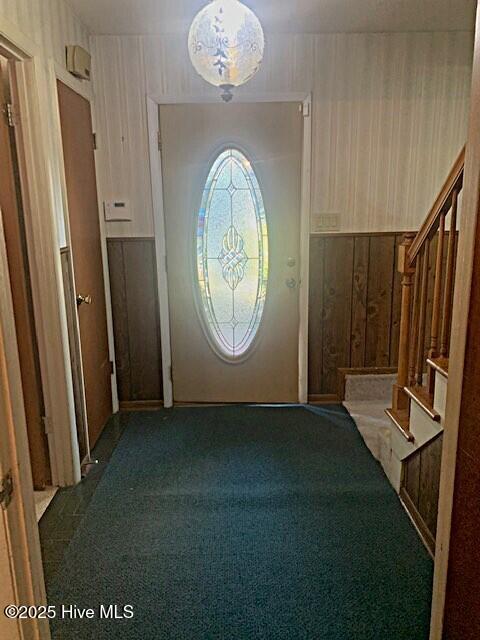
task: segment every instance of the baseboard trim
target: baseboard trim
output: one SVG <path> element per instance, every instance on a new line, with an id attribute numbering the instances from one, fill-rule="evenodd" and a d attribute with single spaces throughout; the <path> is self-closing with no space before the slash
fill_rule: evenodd
<path id="1" fill-rule="evenodd" d="M 308 403 L 314 405 L 337 404 L 341 404 L 341 400 L 337 394 L 310 394 L 308 397 Z"/>
<path id="2" fill-rule="evenodd" d="M 163 408 L 164 405 L 162 400 L 150 400 L 148 401 L 121 401 L 119 404 L 120 411 L 146 411 L 158 409 Z"/>
<path id="3" fill-rule="evenodd" d="M 427 550 L 434 560 L 435 555 L 435 539 L 426 524 L 418 510 L 405 489 L 402 485 L 399 496 L 402 505 L 410 518 Z"/>

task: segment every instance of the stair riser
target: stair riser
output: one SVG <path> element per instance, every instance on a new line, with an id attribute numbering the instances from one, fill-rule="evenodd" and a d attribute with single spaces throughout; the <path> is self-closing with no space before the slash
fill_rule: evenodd
<path id="1" fill-rule="evenodd" d="M 416 402 L 412 400 L 410 408 L 410 431 L 414 437 L 415 448 L 422 446 L 442 431 L 441 423 L 433 420 L 427 414 Z"/>
<path id="2" fill-rule="evenodd" d="M 447 378 L 438 372 L 435 376 L 434 406 L 434 409 L 440 414 L 442 423 L 444 419 L 445 413 L 446 404 L 447 384 Z"/>

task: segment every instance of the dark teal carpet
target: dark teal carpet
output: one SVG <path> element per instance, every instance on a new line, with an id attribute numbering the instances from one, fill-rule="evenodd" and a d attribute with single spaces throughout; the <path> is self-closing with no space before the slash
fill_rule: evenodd
<path id="1" fill-rule="evenodd" d="M 133 620 L 91 620 L 53 623 L 55 640 L 161 640 L 165 639 L 204 640 L 224 639 L 427 640 L 428 633 L 432 563 L 382 471 L 367 450 L 347 413 L 340 407 L 320 409 L 230 406 L 210 408 L 185 408 L 133 415 L 67 552 L 63 566 L 49 591 L 50 604 L 68 603 L 95 608 L 101 604 L 134 605 Z"/>

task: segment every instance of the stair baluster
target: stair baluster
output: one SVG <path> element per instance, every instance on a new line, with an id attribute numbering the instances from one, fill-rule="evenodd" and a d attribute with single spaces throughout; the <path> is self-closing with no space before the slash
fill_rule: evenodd
<path id="1" fill-rule="evenodd" d="M 429 256 L 429 238 L 426 239 L 422 253 L 422 270 L 420 296 L 419 324 L 418 329 L 415 369 L 415 384 L 420 387 L 423 386 L 423 378 L 425 362 L 425 344 L 426 322 L 426 318 L 428 291 L 428 278 Z"/>
<path id="2" fill-rule="evenodd" d="M 425 221 L 417 234 L 405 234 L 398 253 L 398 269 L 402 276 L 402 291 L 397 381 L 393 388 L 392 409 L 387 409 L 388 414 L 407 440 L 412 441 L 414 437 L 410 431 L 409 419 L 411 398 L 419 403 L 433 420 L 441 420 L 433 405 L 433 395 L 437 369 L 447 375 L 457 241 L 456 233 L 458 197 L 463 185 L 465 149 L 463 148 Z M 433 274 L 433 296 L 430 335 L 427 336 L 427 314 L 429 310 L 429 280 L 430 276 L 429 261 L 432 241 L 438 236 Z M 448 242 L 446 268 L 443 260 L 446 241 L 446 216 L 451 211 L 451 218 Z M 428 375 L 426 388 L 423 383 L 425 371 Z"/>
<path id="3" fill-rule="evenodd" d="M 448 247 L 445 290 L 442 325 L 442 332 L 440 354 L 443 357 L 448 357 L 450 336 L 451 310 L 453 293 L 456 250 L 456 227 L 458 199 L 458 192 L 455 188 L 452 195 L 452 206 Z"/>

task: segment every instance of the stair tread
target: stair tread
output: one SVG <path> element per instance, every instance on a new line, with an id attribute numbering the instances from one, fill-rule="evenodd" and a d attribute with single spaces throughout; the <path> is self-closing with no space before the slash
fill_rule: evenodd
<path id="1" fill-rule="evenodd" d="M 406 440 L 410 442 L 414 442 L 414 437 L 409 428 L 409 414 L 407 410 L 396 410 L 392 408 L 390 409 L 386 409 L 385 412 L 390 418 L 394 424 Z"/>
<path id="2" fill-rule="evenodd" d="M 448 378 L 449 359 L 442 356 L 437 357 L 427 358 L 427 363 L 434 369 L 440 373 L 444 376 Z"/>
<path id="3" fill-rule="evenodd" d="M 440 421 L 441 417 L 439 413 L 434 409 L 434 403 L 433 396 L 429 394 L 427 388 L 422 386 L 416 385 L 417 386 L 406 387 L 405 391 L 429 416 L 432 420 L 436 421 Z"/>

